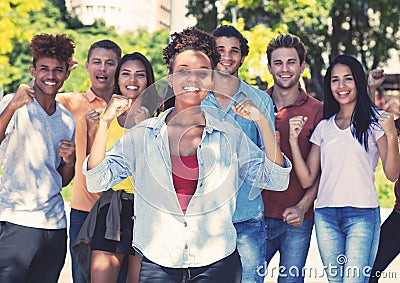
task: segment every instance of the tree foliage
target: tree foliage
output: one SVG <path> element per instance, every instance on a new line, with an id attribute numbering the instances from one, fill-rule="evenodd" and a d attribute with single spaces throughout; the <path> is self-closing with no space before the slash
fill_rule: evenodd
<path id="1" fill-rule="evenodd" d="M 323 73 L 332 58 L 339 54 L 344 53 L 355 56 L 361 61 L 366 71 L 379 67 L 389 59 L 388 51 L 392 48 L 399 49 L 400 41 L 399 28 L 400 20 L 398 16 L 400 8 L 400 2 L 387 0 L 244 0 L 226 0 L 223 20 L 245 19 L 244 23 L 240 23 L 245 31 L 249 31 L 246 36 L 251 39 L 252 33 L 257 34 L 262 24 L 272 34 L 282 30 L 282 26 L 287 26 L 287 31 L 300 37 L 307 48 L 308 53 L 307 60 L 311 72 L 312 89 L 321 100 L 322 96 L 322 79 Z M 257 66 L 259 55 L 252 53 L 246 61 L 251 62 L 247 68 L 253 68 Z M 265 41 L 264 52 L 269 40 L 262 34 L 258 34 L 256 41 Z M 203 10 L 191 10 L 192 15 L 201 14 Z M 246 76 L 252 72 L 241 71 Z M 263 78 L 266 76 L 261 72 L 259 76 Z"/>
<path id="2" fill-rule="evenodd" d="M 219 1 L 215 0 L 189 0 L 187 6 L 188 12 L 186 16 L 192 15 L 196 18 L 197 22 L 196 27 L 203 30 L 207 32 L 212 32 L 216 28 L 218 23 L 217 20 L 217 16 L 218 12 L 216 4 Z"/>
<path id="3" fill-rule="evenodd" d="M 42 9 L 28 12 L 23 22 L 20 21 L 19 30 L 26 30 L 29 25 L 29 32 L 24 36 L 19 36 L 10 40 L 13 52 L 9 52 L 4 56 L 9 64 L 7 65 L 0 62 L 0 70 L 5 69 L 9 71 L 5 76 L 7 80 L 3 80 L 3 88 L 5 93 L 15 92 L 19 84 L 23 83 L 27 83 L 31 80 L 31 76 L 28 70 L 28 66 L 32 64 L 32 59 L 29 50 L 29 42 L 34 34 L 41 33 L 53 33 L 51 34 L 64 33 L 74 39 L 76 46 L 75 53 L 75 57 L 78 61 L 78 66 L 71 74 L 69 78 L 65 83 L 61 91 L 69 92 L 73 91 L 82 92 L 86 91 L 90 85 L 85 66 L 88 48 L 96 41 L 103 39 L 109 39 L 114 41 L 121 46 L 123 54 L 130 53 L 136 51 L 141 52 L 148 57 L 153 66 L 156 79 L 166 76 L 167 70 L 162 58 L 162 48 L 168 44 L 169 36 L 168 30 L 162 30 L 151 33 L 143 31 L 118 35 L 113 27 L 106 27 L 104 21 L 98 20 L 91 26 L 77 26 L 72 29 L 66 19 L 62 1 L 56 0 L 40 0 Z"/>
<path id="4" fill-rule="evenodd" d="M 0 43 L 0 89 L 6 84 L 11 82 L 13 76 L 17 70 L 9 63 L 9 55 L 13 52 L 15 43 L 23 41 L 31 37 L 31 31 L 27 29 L 30 12 L 39 10 L 43 5 L 40 0 L 2 0 L 0 3 Z"/>

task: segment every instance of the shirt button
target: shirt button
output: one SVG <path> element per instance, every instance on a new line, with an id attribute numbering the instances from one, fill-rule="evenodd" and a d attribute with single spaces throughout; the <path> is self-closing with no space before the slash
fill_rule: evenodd
<path id="1" fill-rule="evenodd" d="M 185 222 L 187 221 L 183 222 L 183 226 L 186 227 L 187 227 L 187 222 Z"/>

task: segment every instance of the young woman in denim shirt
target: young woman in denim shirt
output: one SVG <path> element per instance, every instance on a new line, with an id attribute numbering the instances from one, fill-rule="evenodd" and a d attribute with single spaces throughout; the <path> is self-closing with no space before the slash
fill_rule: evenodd
<path id="1" fill-rule="evenodd" d="M 244 180 L 254 185 L 254 189 L 264 188 L 279 190 L 286 190 L 291 164 L 281 153 L 268 120 L 250 100 L 245 99 L 234 106 L 234 111 L 246 118 L 254 120 L 259 125 L 266 151 L 261 150 L 240 130 L 229 123 L 220 121 L 201 110 L 200 104 L 214 83 L 212 72 L 220 56 L 213 37 L 195 28 L 191 28 L 172 35 L 170 44 L 164 49 L 164 58 L 169 68 L 168 83 L 175 94 L 175 105 L 156 118 L 148 119 L 127 132 L 109 152 L 105 151 L 105 142 L 110 121 L 129 106 L 129 101 L 122 101 L 109 107 L 101 118 L 92 149 L 84 168 L 90 191 L 100 191 L 132 174 L 135 187 L 133 245 L 143 256 L 139 282 L 165 283 L 172 282 L 241 282 L 241 264 L 236 248 L 236 233 L 232 222 L 239 180 Z"/>

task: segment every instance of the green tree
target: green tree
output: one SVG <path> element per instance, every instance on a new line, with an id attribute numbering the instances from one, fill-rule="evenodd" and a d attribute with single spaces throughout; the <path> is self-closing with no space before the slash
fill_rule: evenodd
<path id="1" fill-rule="evenodd" d="M 42 1 L 38 0 L 2 0 L 0 3 L 0 43 L 0 90 L 7 84 L 11 82 L 17 70 L 9 61 L 9 55 L 13 52 L 16 42 L 21 42 L 30 38 L 32 34 L 30 29 L 24 28 L 28 26 L 29 12 L 39 10 L 43 5 Z"/>
<path id="2" fill-rule="evenodd" d="M 27 83 L 31 80 L 31 76 L 28 71 L 28 67 L 32 62 L 29 47 L 29 42 L 34 34 L 41 33 L 65 33 L 71 36 L 74 32 L 72 31 L 68 32 L 65 22 L 62 21 L 62 15 L 60 9 L 52 4 L 52 2 L 48 0 L 41 0 L 41 10 L 30 11 L 22 24 L 23 24 L 20 28 L 24 30 L 29 30 L 29 34 L 24 38 L 14 39 L 12 42 L 14 50 L 8 55 L 9 63 L 12 67 L 11 71 L 9 73 L 9 81 L 4 86 L 4 91 L 7 93 L 15 91 L 20 83 Z M 25 28 L 29 26 L 29 29 Z"/>
<path id="3" fill-rule="evenodd" d="M 164 62 L 162 55 L 162 49 L 168 44 L 169 40 L 169 29 L 163 29 L 150 33 L 146 31 L 140 30 L 132 34 L 132 33 L 124 35 L 128 40 L 129 46 L 128 52 L 133 52 L 135 51 L 143 53 L 149 60 L 152 64 L 156 81 L 163 78 L 167 75 L 167 67 Z"/>
<path id="4" fill-rule="evenodd" d="M 343 53 L 356 56 L 362 63 L 367 71 L 379 66 L 388 60 L 388 50 L 392 48 L 399 49 L 399 29 L 400 19 L 398 15 L 400 8 L 400 1 L 378 0 L 280 0 L 271 1 L 265 0 L 230 0 L 226 3 L 228 8 L 225 14 L 229 15 L 232 6 L 237 8 L 237 15 L 246 15 L 245 30 L 251 30 L 257 22 L 265 25 L 275 31 L 278 23 L 288 25 L 288 32 L 299 36 L 307 48 L 308 53 L 307 60 L 311 73 L 312 86 L 318 98 L 322 99 L 322 74 L 331 59 L 338 54 Z"/>
<path id="5" fill-rule="evenodd" d="M 216 28 L 218 23 L 217 20 L 217 15 L 218 13 L 216 4 L 217 0 L 189 0 L 187 5 L 188 13 L 185 15 L 187 16 L 191 15 L 195 17 L 197 21 L 196 27 L 207 32 L 212 32 Z"/>

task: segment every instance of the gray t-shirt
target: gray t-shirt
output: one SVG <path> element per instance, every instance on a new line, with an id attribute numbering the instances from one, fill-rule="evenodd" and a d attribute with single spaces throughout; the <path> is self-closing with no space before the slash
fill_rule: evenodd
<path id="1" fill-rule="evenodd" d="M 0 184 L 0 221 L 6 221 L 23 226 L 47 229 L 60 229 L 67 227 L 63 198 L 60 193 L 62 188 L 62 178 L 57 169 L 63 161 L 58 153 L 60 140 L 74 141 L 75 131 L 75 119 L 60 103 L 56 102 L 56 112 L 50 116 L 46 113 L 39 103 L 35 100 L 18 109 L 14 114 L 6 130 L 6 135 L 0 146 L 0 163 L 2 167 L 2 174 Z M 0 113 L 2 113 L 14 95 L 9 94 L 0 101 Z"/>

